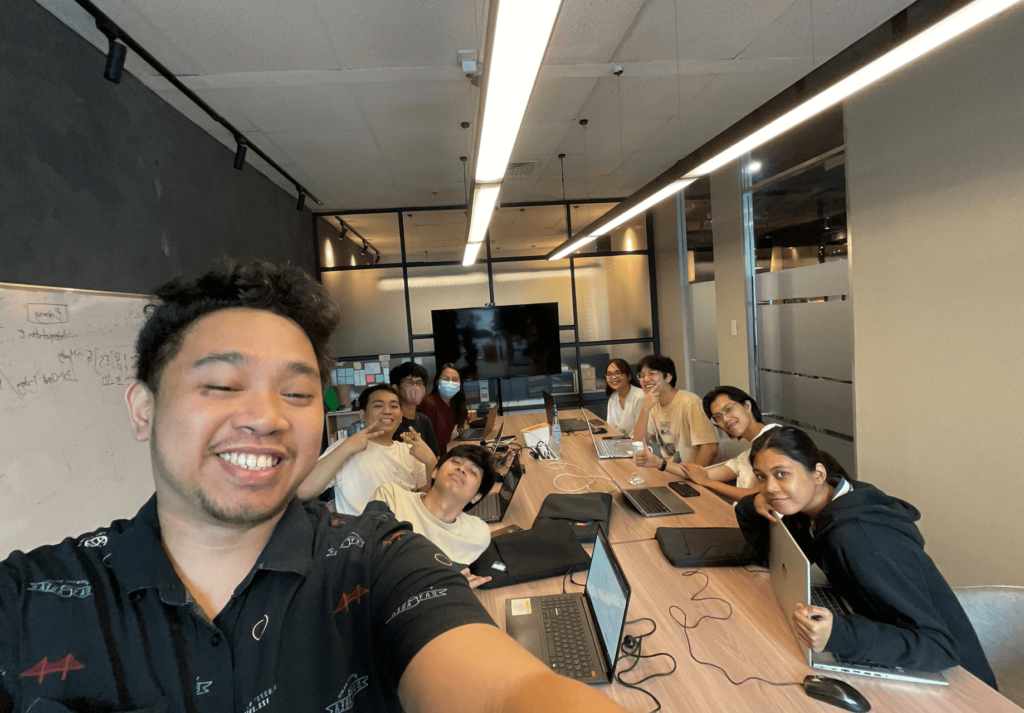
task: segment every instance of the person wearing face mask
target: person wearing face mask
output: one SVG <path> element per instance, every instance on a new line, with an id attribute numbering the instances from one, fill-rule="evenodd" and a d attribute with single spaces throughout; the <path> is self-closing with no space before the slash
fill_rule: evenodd
<path id="1" fill-rule="evenodd" d="M 460 373 L 455 364 L 447 363 L 439 368 L 433 383 L 433 392 L 422 400 L 418 409 L 432 422 L 438 446 L 442 452 L 446 450 L 453 434 L 457 430 L 460 434 L 468 425 L 468 405 L 462 386 Z"/>
<path id="2" fill-rule="evenodd" d="M 298 490 L 297 495 L 305 501 L 317 497 L 333 482 L 335 512 L 360 516 L 377 488 L 385 482 L 393 482 L 405 490 L 426 492 L 429 486 L 427 474 L 433 472 L 437 461 L 430 449 L 413 428 L 404 434 L 400 443 L 391 439 L 401 420 L 401 409 L 398 394 L 393 386 L 381 383 L 367 388 L 359 395 L 360 417 L 366 428 L 337 443 L 324 452 Z"/>
<path id="3" fill-rule="evenodd" d="M 625 360 L 616 358 L 611 360 L 606 368 L 606 394 L 609 398 L 607 410 L 607 423 L 624 434 L 631 434 L 642 407 L 644 399 L 644 393 L 640 386 L 629 365 Z"/>
<path id="4" fill-rule="evenodd" d="M 426 415 L 417 411 L 417 408 L 425 397 L 428 374 L 424 367 L 414 362 L 405 362 L 390 371 L 390 383 L 397 388 L 402 412 L 402 420 L 392 439 L 396 441 L 402 440 L 402 435 L 414 429 L 437 457 L 441 454 L 432 423 Z"/>

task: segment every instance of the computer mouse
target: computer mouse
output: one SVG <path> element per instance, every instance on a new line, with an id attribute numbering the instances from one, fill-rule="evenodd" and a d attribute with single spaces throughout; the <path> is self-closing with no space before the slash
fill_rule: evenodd
<path id="1" fill-rule="evenodd" d="M 593 431 L 594 434 L 598 435 L 607 433 L 607 430 L 604 428 L 598 427 L 600 428 L 594 428 Z"/>
<path id="2" fill-rule="evenodd" d="M 870 704 L 859 691 L 844 681 L 835 678 L 812 675 L 804 677 L 803 686 L 806 694 L 810 697 L 843 710 L 861 713 L 872 710 Z"/>

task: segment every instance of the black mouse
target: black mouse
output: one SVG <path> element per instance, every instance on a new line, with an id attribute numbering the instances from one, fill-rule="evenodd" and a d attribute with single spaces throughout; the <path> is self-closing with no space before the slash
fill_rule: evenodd
<path id="1" fill-rule="evenodd" d="M 812 675 L 804 677 L 803 686 L 806 694 L 810 697 L 841 709 L 861 713 L 872 710 L 870 704 L 859 691 L 844 681 L 835 678 Z"/>
<path id="2" fill-rule="evenodd" d="M 593 429 L 593 433 L 598 435 L 607 433 L 607 429 L 599 427 Z"/>

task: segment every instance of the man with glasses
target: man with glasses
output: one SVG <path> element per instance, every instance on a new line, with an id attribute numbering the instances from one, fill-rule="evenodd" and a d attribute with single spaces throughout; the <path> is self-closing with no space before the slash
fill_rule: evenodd
<path id="1" fill-rule="evenodd" d="M 713 426 L 703 410 L 700 398 L 693 393 L 675 388 L 676 370 L 673 360 L 663 355 L 649 355 L 640 362 L 638 376 L 645 398 L 633 432 L 633 440 L 645 442 L 652 438 L 659 445 L 661 457 L 645 451 L 637 454 L 636 465 L 653 468 L 685 477 L 683 470 L 677 464 L 669 468 L 670 464 L 693 463 L 703 467 L 711 464 L 718 455 L 718 444 Z"/>
<path id="2" fill-rule="evenodd" d="M 412 429 L 416 431 L 437 457 L 441 454 L 431 421 L 426 415 L 416 410 L 426 395 L 426 384 L 428 373 L 424 367 L 413 362 L 405 362 L 390 371 L 390 381 L 398 390 L 402 415 L 402 422 L 392 439 L 396 441 L 402 440 L 402 435 Z"/>

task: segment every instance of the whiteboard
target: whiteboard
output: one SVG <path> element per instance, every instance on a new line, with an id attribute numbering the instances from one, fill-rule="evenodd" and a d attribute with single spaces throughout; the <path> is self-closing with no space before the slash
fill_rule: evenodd
<path id="1" fill-rule="evenodd" d="M 144 320 L 143 307 L 152 300 L 147 296 L 44 288 L 0 283 L 0 560 L 14 550 L 28 550 L 91 531 L 120 518 L 132 517 L 154 491 L 148 444 L 134 441 L 123 396 L 134 375 L 134 342 Z"/>

